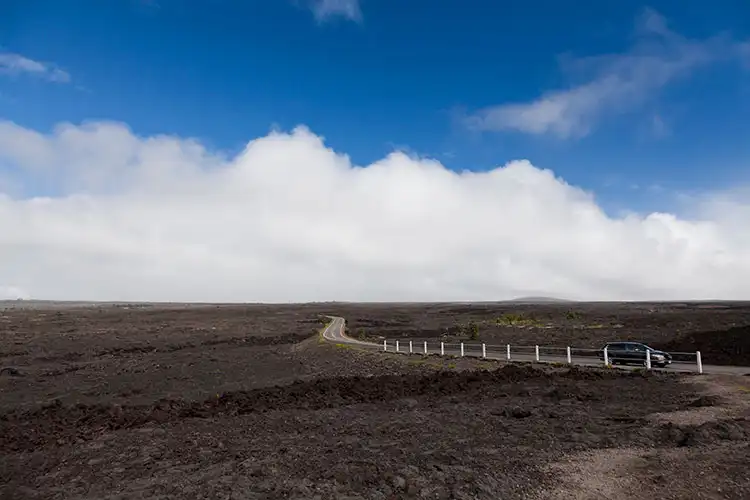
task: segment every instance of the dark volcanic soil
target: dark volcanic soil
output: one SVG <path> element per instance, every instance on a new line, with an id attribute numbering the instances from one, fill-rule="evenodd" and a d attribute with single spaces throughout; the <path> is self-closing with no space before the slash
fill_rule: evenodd
<path id="1" fill-rule="evenodd" d="M 171 400 L 145 405 L 49 406 L 41 409 L 7 413 L 0 422 L 0 448 L 4 453 L 2 476 L 3 492 L 16 498 L 82 498 L 186 497 L 233 498 L 376 498 L 498 498 L 529 498 L 555 485 L 555 476 L 544 468 L 569 453 L 616 447 L 643 447 L 654 450 L 695 447 L 716 442 L 746 443 L 750 432 L 750 421 L 743 419 L 693 426 L 647 423 L 648 414 L 688 408 L 695 396 L 675 382 L 675 377 L 580 370 L 555 370 L 512 365 L 492 371 L 413 373 L 405 366 L 404 375 L 324 379 L 287 386 L 224 394 L 202 401 Z"/>
<path id="2" fill-rule="evenodd" d="M 479 340 L 491 344 L 532 345 L 587 348 L 601 348 L 607 341 L 626 340 L 645 342 L 653 347 L 671 352 L 702 353 L 704 363 L 750 366 L 750 303 L 607 303 L 517 304 L 509 303 L 487 304 L 438 304 L 374 306 L 352 306 L 342 309 L 341 314 L 346 317 L 350 334 L 357 337 L 374 339 L 391 338 L 435 338 L 444 336 L 450 339 L 468 338 L 459 328 L 473 320 L 479 331 Z"/>
<path id="3" fill-rule="evenodd" d="M 158 309 L 154 307 L 13 311 L 1 311 L 3 365 L 17 371 L 0 374 L 0 499 L 228 498 L 232 499 L 437 498 L 477 499 L 624 498 L 749 498 L 750 482 L 745 465 L 750 459 L 750 392 L 743 377 L 721 379 L 721 394 L 705 393 L 705 377 L 496 363 L 482 360 L 390 355 L 322 344 L 316 334 L 322 312 L 365 318 L 385 317 L 384 306 L 315 305 L 307 306 L 232 306 Z M 433 325 L 431 317 L 406 307 L 394 311 L 396 321 L 405 321 L 403 310 L 412 310 L 415 324 Z M 693 471 L 700 480 L 691 480 L 683 471 Z"/>

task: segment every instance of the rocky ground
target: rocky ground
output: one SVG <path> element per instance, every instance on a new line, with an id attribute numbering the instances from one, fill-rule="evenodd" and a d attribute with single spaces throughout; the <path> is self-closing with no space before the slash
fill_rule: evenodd
<path id="1" fill-rule="evenodd" d="M 449 340 L 468 339 L 470 323 L 476 324 L 479 341 L 493 344 L 534 345 L 599 349 L 608 341 L 627 340 L 643 342 L 664 351 L 692 353 L 700 350 L 705 364 L 729 364 L 750 366 L 750 302 L 721 303 L 559 303 L 537 304 L 498 303 L 490 304 L 430 304 L 366 306 L 351 305 L 341 308 L 341 315 L 346 317 L 350 334 L 357 337 L 374 339 L 389 338 L 445 338 Z"/>
<path id="2" fill-rule="evenodd" d="M 750 497 L 750 380 L 746 377 L 689 376 L 528 365 L 509 365 L 483 360 L 391 355 L 323 344 L 314 332 L 320 326 L 319 314 L 333 306 L 253 306 L 39 310 L 1 311 L 0 366 L 16 370 L 0 374 L 0 499 L 228 498 L 232 499 L 329 498 L 587 499 L 616 498 L 742 499 Z M 356 310 L 331 312 L 347 317 L 365 317 L 363 305 Z M 367 317 L 385 314 L 373 306 Z"/>

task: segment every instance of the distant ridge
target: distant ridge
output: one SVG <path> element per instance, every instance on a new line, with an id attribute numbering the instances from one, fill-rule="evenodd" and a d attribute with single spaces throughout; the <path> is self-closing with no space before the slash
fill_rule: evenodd
<path id="1" fill-rule="evenodd" d="M 508 302 L 521 303 L 529 303 L 533 304 L 538 303 L 563 303 L 574 302 L 570 300 L 551 297 L 520 297 L 518 298 L 512 299 Z"/>

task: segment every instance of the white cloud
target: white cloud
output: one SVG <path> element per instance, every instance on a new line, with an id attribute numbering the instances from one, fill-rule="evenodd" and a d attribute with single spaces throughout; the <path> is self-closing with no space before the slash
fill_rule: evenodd
<path id="1" fill-rule="evenodd" d="M 29 294 L 23 290 L 16 287 L 10 286 L 0 286 L 0 300 L 7 300 L 28 299 L 30 298 Z"/>
<path id="2" fill-rule="evenodd" d="M 311 7 L 315 16 L 318 21 L 324 21 L 334 17 L 340 16 L 353 21 L 358 22 L 362 20 L 362 15 L 359 0 L 313 0 Z"/>
<path id="3" fill-rule="evenodd" d="M 70 74 L 58 68 L 51 64 L 37 61 L 30 59 L 18 54 L 4 52 L 0 52 L 0 73 L 4 73 L 13 75 L 26 74 L 45 79 L 52 82 L 63 83 L 69 83 L 71 80 Z"/>
<path id="4" fill-rule="evenodd" d="M 6 172 L 0 186 L 21 186 L 0 196 L 0 286 L 38 298 L 61 299 L 216 301 L 393 300 L 493 300 L 525 295 L 548 295 L 584 299 L 750 298 L 750 202 L 747 193 L 717 196 L 693 201 L 694 216 L 688 219 L 662 213 L 613 219 L 601 210 L 591 195 L 522 160 L 482 173 L 453 173 L 437 162 L 395 153 L 367 167 L 352 166 L 348 158 L 326 148 L 321 139 L 302 127 L 289 134 L 274 133 L 250 142 L 242 153 L 230 158 L 205 150 L 199 143 L 172 137 L 137 137 L 117 122 L 59 126 L 48 136 L 0 121 L 0 172 Z M 23 192 L 46 190 L 51 196 L 32 198 Z"/>
<path id="5" fill-rule="evenodd" d="M 637 25 L 635 45 L 626 53 L 568 60 L 568 67 L 576 73 L 589 75 L 585 81 L 567 89 L 548 92 L 532 102 L 503 104 L 482 109 L 467 118 L 467 125 L 475 130 L 498 131 L 513 130 L 531 134 L 553 134 L 561 138 L 582 137 L 589 133 L 603 115 L 627 112 L 637 108 L 670 82 L 687 75 L 700 67 L 724 57 L 736 58 L 739 45 L 723 36 L 702 40 L 691 40 L 670 30 L 662 16 L 652 10 L 645 10 Z"/>

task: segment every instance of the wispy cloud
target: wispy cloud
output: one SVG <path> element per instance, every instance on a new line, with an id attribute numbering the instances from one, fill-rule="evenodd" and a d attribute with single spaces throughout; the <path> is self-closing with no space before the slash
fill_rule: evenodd
<path id="1" fill-rule="evenodd" d="M 746 42 L 739 44 L 738 49 L 739 54 L 747 68 L 750 68 L 750 41 L 746 41 Z"/>
<path id="2" fill-rule="evenodd" d="M 52 64 L 36 61 L 18 54 L 6 52 L 0 52 L 0 73 L 15 75 L 22 74 L 26 74 L 53 82 L 62 83 L 68 83 L 72 80 L 70 74 Z"/>
<path id="3" fill-rule="evenodd" d="M 664 120 L 660 114 L 654 114 L 651 119 L 651 131 L 654 137 L 659 138 L 663 138 L 671 135 L 671 130 L 668 124 Z"/>
<path id="4" fill-rule="evenodd" d="M 359 22 L 362 20 L 362 15 L 359 0 L 314 0 L 311 7 L 316 19 L 320 22 L 328 20 L 335 17 L 343 17 L 352 21 Z"/>
<path id="5" fill-rule="evenodd" d="M 741 45 L 721 35 L 701 40 L 689 39 L 669 29 L 664 17 L 648 8 L 638 20 L 636 27 L 636 42 L 630 50 L 624 53 L 566 60 L 566 67 L 578 75 L 586 75 L 582 82 L 567 89 L 548 92 L 532 102 L 503 104 L 482 109 L 467 118 L 467 125 L 474 130 L 496 131 L 513 130 L 531 134 L 553 134 L 562 138 L 586 136 L 606 113 L 623 113 L 637 108 L 670 82 L 687 75 L 699 68 L 724 57 L 735 57 Z"/>

